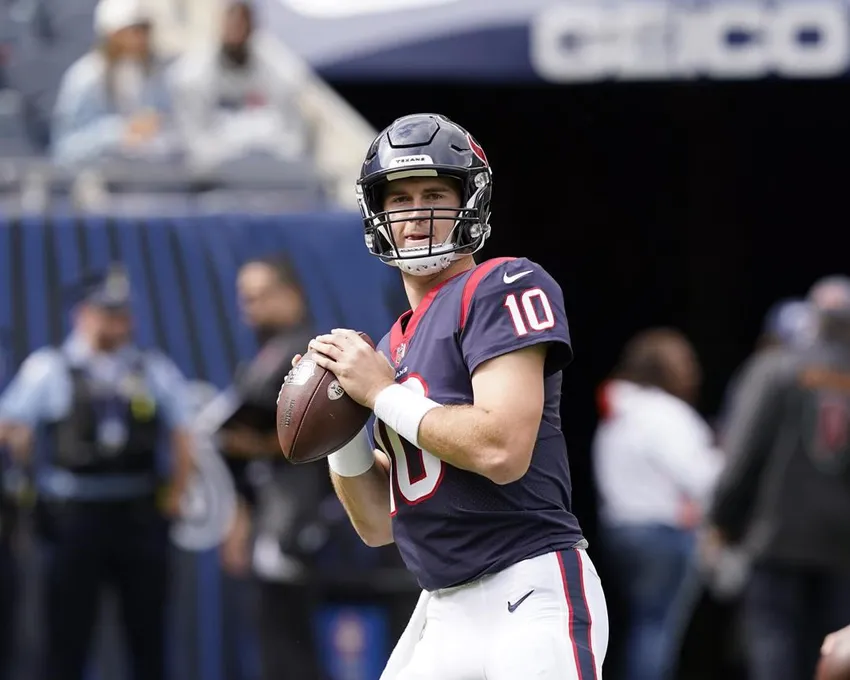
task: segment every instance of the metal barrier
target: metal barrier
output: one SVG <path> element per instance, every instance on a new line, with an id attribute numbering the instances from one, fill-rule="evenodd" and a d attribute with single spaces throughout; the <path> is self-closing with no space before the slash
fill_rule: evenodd
<path id="1" fill-rule="evenodd" d="M 103 267 L 113 260 L 123 260 L 131 274 L 138 341 L 142 346 L 157 346 L 171 356 L 190 380 L 208 383 L 221 390 L 228 385 L 238 362 L 251 358 L 257 349 L 252 335 L 239 320 L 234 280 L 240 264 L 251 257 L 287 251 L 303 282 L 315 325 L 319 330 L 342 326 L 360 329 L 377 339 L 389 329 L 401 300 L 398 275 L 372 258 L 365 249 L 359 216 L 348 214 L 303 214 L 271 218 L 240 215 L 138 220 L 104 218 L 80 219 L 67 217 L 0 220 L 0 387 L 4 387 L 27 354 L 39 347 L 60 342 L 69 330 L 70 300 L 65 293 L 86 270 Z M 173 638 L 175 677 L 191 680 L 224 680 L 225 657 L 236 642 L 223 630 L 232 628 L 237 615 L 225 609 L 222 578 L 216 549 L 195 553 L 174 549 L 179 552 Z M 395 590 L 409 589 L 409 582 L 393 584 L 383 575 L 385 602 Z M 102 668 L 92 678 L 120 680 L 120 676 Z M 372 621 L 370 636 L 384 628 Z"/>
<path id="2" fill-rule="evenodd" d="M 159 161 L 108 159 L 78 167 L 62 167 L 45 158 L 25 157 L 0 157 L 0 215 L 13 216 L 68 212 L 84 215 L 105 214 L 140 217 L 211 215 L 223 212 L 258 213 L 272 215 L 295 212 L 312 212 L 325 209 L 332 183 L 307 162 L 282 161 L 264 154 L 250 154 L 212 168 L 192 169 L 179 160 Z"/>

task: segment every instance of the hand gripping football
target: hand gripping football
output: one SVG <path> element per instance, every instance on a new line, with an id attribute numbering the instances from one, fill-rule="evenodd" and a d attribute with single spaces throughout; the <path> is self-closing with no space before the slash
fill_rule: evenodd
<path id="1" fill-rule="evenodd" d="M 284 456 L 290 463 L 299 464 L 321 460 L 349 443 L 367 423 L 372 411 L 352 400 L 344 391 L 333 373 L 319 366 L 315 361 L 315 353 L 309 349 L 287 375 L 280 390 L 277 403 L 277 435 Z M 359 334 L 374 348 L 372 340 L 364 333 Z"/>

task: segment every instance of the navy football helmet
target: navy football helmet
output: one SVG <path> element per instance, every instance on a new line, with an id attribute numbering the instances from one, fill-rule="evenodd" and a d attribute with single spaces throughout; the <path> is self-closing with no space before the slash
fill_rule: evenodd
<path id="1" fill-rule="evenodd" d="M 370 252 L 386 263 L 414 275 L 434 274 L 445 269 L 458 257 L 474 253 L 480 249 L 490 234 L 489 222 L 492 182 L 492 173 L 482 148 L 465 129 L 440 114 L 413 114 L 398 119 L 379 134 L 370 146 L 356 185 L 357 197 L 364 223 L 366 244 Z M 427 245 L 399 249 L 392 232 L 393 224 L 410 220 L 410 208 L 383 210 L 383 194 L 388 182 L 404 178 L 442 176 L 458 180 L 461 190 L 461 207 L 454 210 L 455 225 L 445 243 L 434 243 L 434 208 L 430 209 L 430 238 Z M 452 209 L 437 208 L 441 217 Z"/>

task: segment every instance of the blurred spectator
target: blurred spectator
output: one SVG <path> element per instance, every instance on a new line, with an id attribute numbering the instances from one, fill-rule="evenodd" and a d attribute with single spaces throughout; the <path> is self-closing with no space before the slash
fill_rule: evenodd
<path id="1" fill-rule="evenodd" d="M 11 51 L 11 41 L 10 29 L 12 25 L 9 6 L 0 0 L 0 91 L 8 87 L 6 71 L 8 57 Z"/>
<path id="2" fill-rule="evenodd" d="M 38 535 L 45 549 L 43 630 L 44 634 L 44 680 L 80 680 L 84 678 L 103 589 L 107 585 L 114 587 L 120 600 L 132 665 L 137 677 L 153 680 L 165 678 L 165 627 L 169 545 L 166 518 L 175 517 L 191 471 L 192 446 L 182 374 L 164 355 L 139 349 L 131 342 L 130 290 L 126 273 L 118 266 L 83 283 L 82 299 L 75 310 L 73 331 L 60 348 L 43 348 L 30 355 L 0 399 L 0 430 L 16 461 L 33 464 L 36 483 Z M 159 459 L 160 444 L 165 433 L 171 434 L 167 449 L 173 459 L 169 466 Z M 31 454 L 36 435 L 44 446 L 36 459 Z"/>
<path id="3" fill-rule="evenodd" d="M 687 583 L 695 565 L 696 529 L 702 518 L 703 509 L 722 466 L 722 458 L 713 445 L 713 433 L 692 406 L 698 395 L 700 371 L 694 351 L 685 337 L 674 330 L 654 329 L 639 334 L 627 344 L 611 380 L 600 388 L 601 422 L 594 438 L 593 456 L 597 486 L 601 498 L 600 531 L 612 572 L 620 582 L 614 585 L 624 599 L 629 619 L 625 654 L 625 677 L 631 680 L 658 680 L 669 677 L 674 665 L 680 628 L 685 624 L 685 607 L 691 598 Z"/>
<path id="4" fill-rule="evenodd" d="M 15 646 L 15 613 L 17 580 L 17 570 L 12 549 L 13 509 L 8 501 L 6 486 L 4 482 L 4 468 L 8 465 L 7 452 L 3 447 L 0 451 L 0 680 L 11 680 L 12 676 L 13 653 Z"/>
<path id="5" fill-rule="evenodd" d="M 813 342 L 816 332 L 816 321 L 815 310 L 807 300 L 793 298 L 781 300 L 772 305 L 765 316 L 762 333 L 757 342 L 757 351 L 774 347 L 786 347 L 803 348 L 809 346 Z"/>
<path id="6" fill-rule="evenodd" d="M 264 680 L 286 680 L 321 679 L 312 632 L 314 605 L 307 585 L 312 572 L 312 553 L 322 546 L 324 531 L 316 531 L 321 502 L 331 493 L 329 477 L 321 465 L 292 466 L 282 459 L 276 433 L 276 405 L 278 392 L 295 354 L 302 353 L 314 335 L 304 297 L 291 265 L 282 257 L 247 262 L 240 270 L 237 283 L 240 302 L 246 321 L 256 333 L 260 351 L 252 363 L 241 370 L 234 380 L 241 405 L 221 433 L 222 450 L 232 463 L 241 497 L 236 521 L 221 550 L 225 569 L 234 576 L 245 575 L 253 564 L 259 583 L 259 627 L 262 673 Z"/>
<path id="7" fill-rule="evenodd" d="M 187 54 L 174 68 L 175 111 L 193 164 L 203 169 L 254 153 L 265 154 L 283 161 L 296 161 L 306 159 L 310 150 L 311 122 L 306 118 L 301 99 L 307 71 L 280 64 L 262 34 L 255 32 L 255 15 L 250 2 L 234 2 L 226 10 L 220 44 L 210 51 Z"/>
<path id="8" fill-rule="evenodd" d="M 170 98 L 163 66 L 152 52 L 150 41 L 151 26 L 139 0 L 100 0 L 95 13 L 95 30 L 101 42 L 97 47 L 72 65 L 64 75 L 54 111 L 52 136 L 53 158 L 60 163 L 82 163 L 113 157 L 155 160 L 168 158 L 178 151 L 177 139 L 170 125 Z"/>
<path id="9" fill-rule="evenodd" d="M 806 300 L 793 298 L 778 301 L 771 306 L 764 318 L 761 332 L 756 342 L 755 352 L 730 378 L 719 413 L 716 424 L 721 444 L 724 440 L 727 421 L 735 400 L 741 378 L 747 371 L 750 365 L 760 357 L 763 352 L 769 352 L 779 348 L 804 348 L 813 342 L 816 329 L 816 320 L 812 306 Z"/>
<path id="10" fill-rule="evenodd" d="M 813 677 L 820 645 L 825 635 L 850 621 L 850 479 L 847 473 L 850 451 L 850 278 L 835 277 L 818 282 L 808 296 L 818 322 L 816 339 L 808 348 L 782 348 L 758 355 L 744 373 L 730 417 L 725 446 L 730 462 L 720 481 L 710 516 L 713 527 L 706 535 L 705 553 L 717 555 L 724 546 L 737 546 L 752 563 L 742 602 L 749 676 L 753 680 L 777 680 Z"/>

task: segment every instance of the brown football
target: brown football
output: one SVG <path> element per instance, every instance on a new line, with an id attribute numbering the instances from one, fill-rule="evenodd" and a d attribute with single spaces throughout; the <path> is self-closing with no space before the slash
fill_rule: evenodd
<path id="1" fill-rule="evenodd" d="M 314 352 L 308 350 L 288 374 L 280 390 L 277 403 L 277 433 L 280 446 L 286 459 L 291 463 L 300 464 L 320 460 L 343 447 L 353 439 L 365 425 L 371 413 L 369 409 L 357 403 L 346 394 L 333 373 L 319 366 L 314 359 Z M 359 333 L 373 348 L 375 343 L 364 333 Z"/>
<path id="2" fill-rule="evenodd" d="M 837 633 L 835 643 L 829 654 L 821 656 L 818 666 L 816 676 L 816 680 L 850 680 L 850 626 Z"/>

